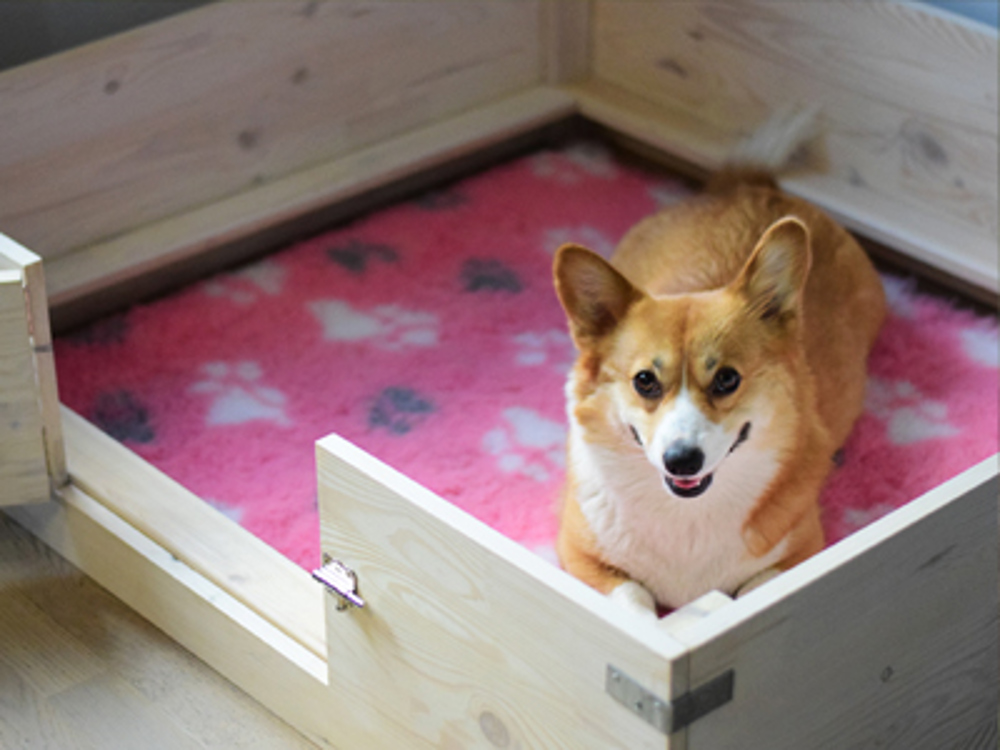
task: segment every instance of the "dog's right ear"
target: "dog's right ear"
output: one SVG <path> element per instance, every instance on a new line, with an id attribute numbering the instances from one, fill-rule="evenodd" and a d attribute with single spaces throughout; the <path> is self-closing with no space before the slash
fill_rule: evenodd
<path id="1" fill-rule="evenodd" d="M 555 256 L 554 265 L 555 289 L 569 320 L 572 336 L 579 348 L 610 333 L 618 324 L 632 305 L 644 296 L 639 290 L 597 253 L 577 245 L 568 244 L 559 248 Z"/>

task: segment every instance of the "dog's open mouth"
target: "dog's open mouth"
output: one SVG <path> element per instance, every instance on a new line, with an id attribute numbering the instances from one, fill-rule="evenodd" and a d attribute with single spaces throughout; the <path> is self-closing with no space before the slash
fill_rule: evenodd
<path id="1" fill-rule="evenodd" d="M 710 473 L 700 477 L 676 477 L 669 475 L 665 476 L 665 482 L 671 492 L 675 495 L 682 498 L 695 498 L 701 495 L 711 486 L 714 474 Z M 751 425 L 748 421 L 742 427 L 735 442 L 728 451 L 727 456 L 733 453 L 740 445 L 749 439 Z"/>
<path id="2" fill-rule="evenodd" d="M 684 498 L 694 498 L 699 496 L 705 492 L 712 483 L 713 474 L 709 474 L 701 478 L 695 479 L 666 477 L 665 481 L 671 492 L 678 496 Z"/>

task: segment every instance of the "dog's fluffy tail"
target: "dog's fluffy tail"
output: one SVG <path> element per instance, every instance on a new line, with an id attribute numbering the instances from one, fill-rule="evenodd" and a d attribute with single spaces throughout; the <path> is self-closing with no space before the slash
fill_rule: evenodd
<path id="1" fill-rule="evenodd" d="M 775 176 L 789 167 L 803 149 L 819 135 L 819 106 L 787 105 L 775 110 L 770 117 L 747 138 L 738 143 L 719 172 L 709 180 L 708 189 L 713 192 L 725 191 L 739 184 L 759 184 L 777 187 Z"/>

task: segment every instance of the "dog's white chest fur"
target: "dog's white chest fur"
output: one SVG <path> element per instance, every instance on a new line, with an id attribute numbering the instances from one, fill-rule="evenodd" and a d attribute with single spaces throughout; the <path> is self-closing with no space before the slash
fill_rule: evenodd
<path id="1" fill-rule="evenodd" d="M 604 560 L 646 587 L 661 605 L 678 607 L 715 588 L 730 594 L 755 575 L 783 558 L 784 542 L 763 557 L 755 558 L 748 552 L 742 538 L 742 526 L 759 495 L 764 491 L 778 469 L 775 458 L 748 445 L 742 446 L 719 467 L 712 486 L 701 497 L 685 499 L 672 496 L 642 454 L 623 445 L 617 450 L 586 443 L 575 424 L 570 431 L 570 457 L 577 482 L 578 500 Z"/>

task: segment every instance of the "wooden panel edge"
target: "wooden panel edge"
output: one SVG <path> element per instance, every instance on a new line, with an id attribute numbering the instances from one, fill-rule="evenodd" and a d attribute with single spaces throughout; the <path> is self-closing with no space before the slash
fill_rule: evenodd
<path id="1" fill-rule="evenodd" d="M 574 98 L 557 89 L 541 86 L 471 110 L 441 122 L 317 166 L 302 171 L 220 201 L 57 258 L 48 263 L 49 304 L 59 306 L 234 241 L 315 210 L 352 197 L 420 171 L 426 170 L 525 132 L 567 118 L 575 112 Z"/>
<path id="2" fill-rule="evenodd" d="M 27 296 L 29 333 L 34 354 L 36 378 L 39 394 L 43 435 L 49 474 L 54 487 L 62 487 L 68 480 L 58 404 L 58 395 L 45 276 L 41 257 L 5 235 L 0 234 L 0 262 L 3 268 L 19 268 L 23 275 L 23 282 Z"/>
<path id="3" fill-rule="evenodd" d="M 35 256 L 0 234 L 0 257 L 4 258 L 0 273 L 0 441 L 2 445 L 0 506 L 44 502 L 49 499 L 51 484 L 45 438 L 44 415 L 39 390 L 37 359 L 31 335 L 31 312 L 25 262 L 36 262 Z"/>
<path id="4" fill-rule="evenodd" d="M 64 432 L 72 481 L 118 516 L 183 562 L 315 654 L 325 658 L 327 652 L 323 616 L 323 592 L 305 571 L 106 434 L 69 409 L 63 406 Z"/>
<path id="5" fill-rule="evenodd" d="M 53 487 L 58 488 L 68 483 L 69 479 L 67 471 L 56 372 L 45 275 L 41 257 L 24 267 L 25 282 L 29 308 L 29 327 L 35 359 L 36 382 L 38 387 L 42 422 L 42 427 L 48 470 Z"/>

